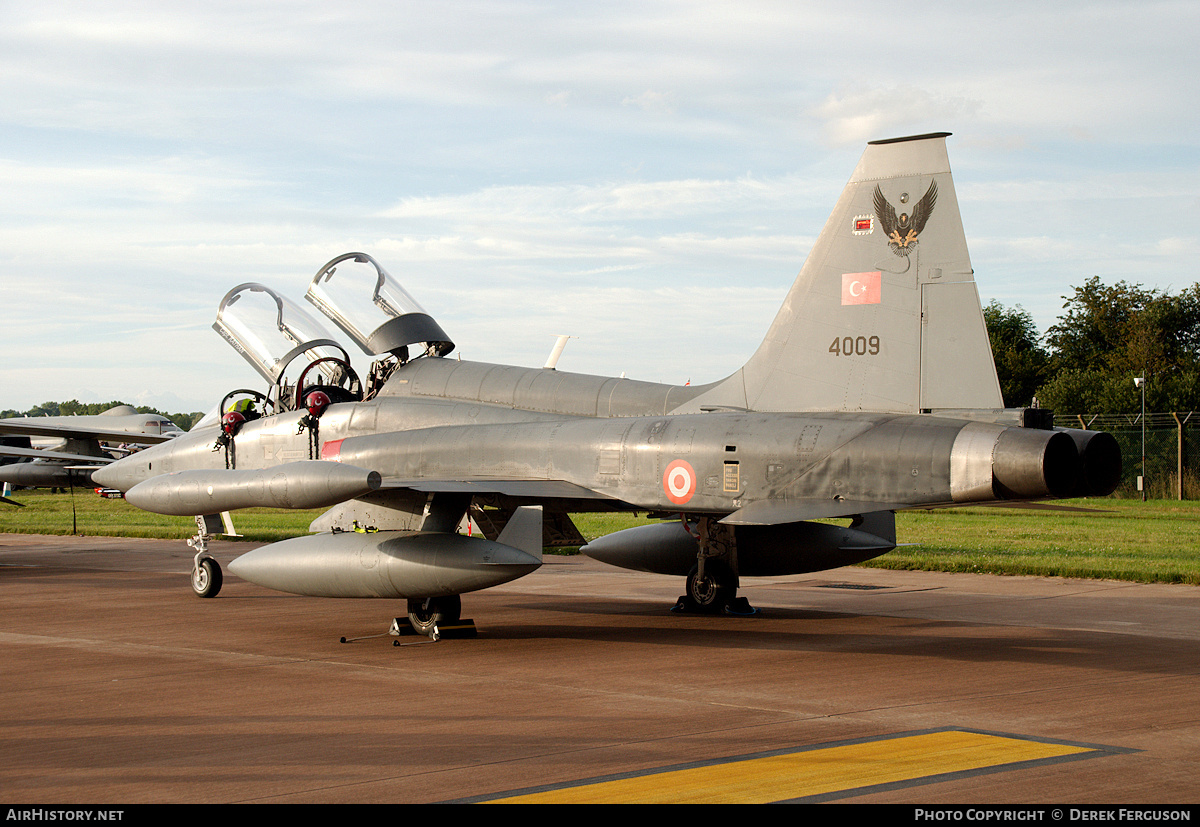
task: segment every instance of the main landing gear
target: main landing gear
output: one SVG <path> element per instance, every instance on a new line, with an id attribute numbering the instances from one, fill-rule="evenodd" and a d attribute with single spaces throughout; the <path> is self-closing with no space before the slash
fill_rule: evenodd
<path id="1" fill-rule="evenodd" d="M 696 525 L 699 548 L 696 564 L 686 578 L 686 590 L 671 611 L 678 613 L 720 613 L 736 616 L 749 616 L 759 613 L 745 598 L 737 596 L 739 581 L 736 565 L 736 542 L 733 528 L 706 517 L 700 519 Z"/>
<path id="2" fill-rule="evenodd" d="M 445 597 L 418 599 L 411 599 L 407 601 L 409 623 L 415 632 L 437 639 L 440 635 L 439 626 L 450 627 L 459 623 L 461 616 L 461 599 L 458 594 Z"/>

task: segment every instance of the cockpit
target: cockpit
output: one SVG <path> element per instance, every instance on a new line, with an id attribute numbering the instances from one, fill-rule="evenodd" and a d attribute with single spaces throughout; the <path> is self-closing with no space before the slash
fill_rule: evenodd
<path id="1" fill-rule="evenodd" d="M 328 404 L 368 399 L 375 396 L 394 370 L 412 358 L 447 355 L 455 346 L 435 320 L 370 255 L 349 252 L 326 263 L 313 278 L 304 297 L 374 360 L 365 389 L 352 365 L 349 354 L 322 323 L 301 306 L 260 283 L 244 283 L 233 288 L 221 301 L 213 327 L 267 382 L 267 393 L 241 387 L 225 395 L 218 409 L 219 418 L 234 410 L 250 418 L 309 407 L 309 396 L 319 390 Z M 415 357 L 410 357 L 409 349 L 416 344 L 424 347 Z"/>

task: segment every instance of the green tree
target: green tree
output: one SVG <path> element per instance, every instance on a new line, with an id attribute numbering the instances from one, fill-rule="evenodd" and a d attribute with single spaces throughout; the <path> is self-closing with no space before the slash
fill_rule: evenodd
<path id="1" fill-rule="evenodd" d="M 82 403 L 77 400 L 70 400 L 62 403 L 48 401 L 24 411 L 18 411 L 10 409 L 0 412 L 0 418 L 19 417 L 97 415 L 112 408 L 129 404 L 119 401 L 113 401 L 102 403 Z M 157 414 L 171 420 L 182 429 L 187 431 L 203 417 L 204 412 L 180 413 L 168 413 L 149 406 L 136 406 L 135 410 L 139 413 Z"/>
<path id="2" fill-rule="evenodd" d="M 1200 283 L 1173 295 L 1122 281 L 1108 287 L 1094 276 L 1069 297 L 1065 297 L 1064 314 L 1047 332 L 1046 339 L 1052 353 L 1051 377 L 1038 391 L 1039 400 L 1060 413 L 1131 413 L 1140 410 L 1141 392 L 1133 386 L 1133 377 L 1146 377 L 1146 408 L 1157 411 L 1179 411 L 1200 409 Z"/>
<path id="3" fill-rule="evenodd" d="M 1061 415 L 1080 413 L 1131 413 L 1140 410 L 1140 390 L 1134 387 L 1131 377 L 1110 373 L 1095 367 L 1065 369 L 1060 371 L 1038 390 L 1039 403 Z"/>
<path id="4" fill-rule="evenodd" d="M 1009 310 L 993 299 L 983 311 L 1005 407 L 1022 407 L 1030 405 L 1037 391 L 1050 378 L 1050 356 L 1041 344 L 1040 337 L 1030 314 L 1019 305 Z"/>

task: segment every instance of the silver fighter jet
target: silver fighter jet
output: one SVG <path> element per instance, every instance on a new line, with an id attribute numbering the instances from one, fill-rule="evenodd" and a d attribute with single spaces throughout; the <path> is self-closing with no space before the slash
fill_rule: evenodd
<path id="1" fill-rule="evenodd" d="M 459 616 L 460 594 L 514 579 L 538 568 L 543 541 L 577 535 L 567 513 L 589 511 L 648 511 L 665 521 L 616 533 L 587 544 L 585 553 L 613 565 L 687 578 L 678 611 L 753 612 L 738 592 L 740 576 L 785 575 L 843 566 L 881 555 L 896 546 L 894 512 L 904 509 L 1108 494 L 1118 483 L 1121 460 L 1116 441 L 1104 433 L 1055 428 L 1049 410 L 1004 410 L 945 149 L 946 133 L 870 142 L 760 347 L 739 371 L 712 384 L 680 386 L 447 359 L 455 346 L 437 322 L 369 255 L 351 252 L 321 267 L 306 298 L 375 360 L 364 383 L 343 350 L 304 310 L 260 284 L 241 285 L 224 298 L 215 327 L 265 377 L 268 391 L 232 391 L 220 405 L 221 422 L 111 464 L 93 476 L 143 509 L 199 517 L 194 588 L 206 597 L 220 589 L 220 570 L 204 548 L 211 514 L 244 506 L 331 507 L 311 526 L 312 534 L 252 550 L 231 563 L 232 572 L 260 585 L 305 595 L 404 597 L 413 627 L 426 632 Z M 482 528 L 483 539 L 456 533 L 467 514 Z M 257 303 L 259 324 L 235 313 Z M 844 517 L 846 526 L 814 521 Z"/>

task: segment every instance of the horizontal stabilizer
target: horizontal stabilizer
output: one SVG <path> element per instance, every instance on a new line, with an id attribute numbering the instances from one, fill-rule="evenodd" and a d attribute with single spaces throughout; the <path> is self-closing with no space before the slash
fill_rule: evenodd
<path id="1" fill-rule="evenodd" d="M 960 505 L 974 507 L 1005 508 L 1061 512 L 1090 513 L 1109 513 L 1110 509 L 1102 509 L 1077 506 L 1069 506 L 1051 503 L 1024 501 L 997 501 L 995 502 L 978 502 L 964 503 Z"/>

